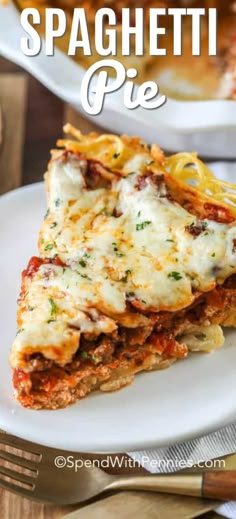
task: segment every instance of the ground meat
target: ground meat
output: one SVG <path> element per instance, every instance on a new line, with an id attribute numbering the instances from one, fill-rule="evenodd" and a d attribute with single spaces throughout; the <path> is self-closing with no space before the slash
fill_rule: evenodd
<path id="1" fill-rule="evenodd" d="M 30 358 L 28 362 L 28 366 L 30 367 L 30 371 L 43 371 L 50 368 L 53 364 L 53 361 L 45 358 L 42 354 L 38 353 L 37 354 L 33 354 Z"/>
<path id="2" fill-rule="evenodd" d="M 208 219 L 221 223 L 226 223 L 224 222 L 230 223 L 234 221 L 235 221 L 235 217 L 232 214 L 231 210 L 222 206 L 218 206 L 210 203 L 204 203 L 204 208 L 206 216 Z"/>
<path id="3" fill-rule="evenodd" d="M 205 222 L 201 222 L 195 226 L 193 222 L 192 224 L 185 227 L 185 230 L 191 234 L 192 236 L 196 237 L 200 235 L 206 228 L 206 224 Z"/>
<path id="4" fill-rule="evenodd" d="M 177 312 L 162 312 L 158 314 L 150 314 L 150 326 L 139 327 L 135 329 L 119 328 L 117 333 L 109 335 L 102 334 L 92 341 L 87 340 L 82 336 L 80 346 L 72 361 L 63 367 L 58 366 L 53 362 L 44 358 L 39 354 L 32 355 L 28 363 L 30 370 L 26 373 L 21 369 L 13 369 L 13 381 L 17 398 L 23 406 L 36 409 L 43 408 L 55 409 L 60 407 L 64 407 L 87 395 L 91 391 L 104 387 L 112 389 L 111 383 L 117 383 L 117 387 L 122 387 L 120 380 L 128 380 L 140 371 L 168 367 L 175 359 L 187 357 L 188 351 L 187 346 L 179 343 L 176 337 L 191 323 L 199 325 L 203 323 L 221 324 L 225 326 L 236 326 L 236 314 L 232 309 L 236 308 L 236 275 L 232 275 L 224 284 L 205 294 L 197 294 L 194 302 L 191 307 Z"/>
<path id="5" fill-rule="evenodd" d="M 149 184 L 147 183 L 151 183 L 157 187 L 159 191 L 163 192 L 163 194 L 167 195 L 167 188 L 165 183 L 165 179 L 163 174 L 158 174 L 158 175 L 151 172 L 147 172 L 143 175 L 139 175 L 137 178 L 137 186 L 138 190 L 142 190 Z"/>
<path id="6" fill-rule="evenodd" d="M 94 349 L 93 355 L 95 359 L 95 362 L 101 362 L 104 364 L 106 364 L 110 362 L 115 349 L 115 344 L 109 338 L 105 337 L 101 340 L 101 341 L 98 347 Z"/>
<path id="7" fill-rule="evenodd" d="M 108 180 L 103 174 L 103 173 L 109 171 L 104 168 L 104 167 L 100 162 L 93 160 L 89 160 L 88 163 L 85 181 L 86 179 L 86 186 L 90 189 L 106 188 L 107 189 L 111 188 L 111 181 Z"/>
<path id="8" fill-rule="evenodd" d="M 124 343 L 130 345 L 128 346 L 138 345 L 142 345 L 150 335 L 153 329 L 153 324 L 150 324 L 150 326 L 140 327 L 133 329 L 122 328 L 120 329 L 119 338 L 118 342 Z"/>

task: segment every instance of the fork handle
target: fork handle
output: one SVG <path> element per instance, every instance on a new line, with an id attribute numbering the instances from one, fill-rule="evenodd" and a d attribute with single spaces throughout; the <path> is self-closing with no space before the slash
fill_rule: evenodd
<path id="1" fill-rule="evenodd" d="M 144 490 L 148 491 L 199 497 L 209 498 L 226 501 L 229 500 L 236 500 L 236 470 L 234 471 L 211 471 L 198 474 L 181 474 L 157 475 L 143 476 L 125 477 L 117 478 L 107 485 L 106 490 Z"/>
<path id="2" fill-rule="evenodd" d="M 216 499 L 221 500 L 236 500 L 236 469 L 231 471 L 211 471 L 203 473 L 202 496 L 204 497 Z"/>

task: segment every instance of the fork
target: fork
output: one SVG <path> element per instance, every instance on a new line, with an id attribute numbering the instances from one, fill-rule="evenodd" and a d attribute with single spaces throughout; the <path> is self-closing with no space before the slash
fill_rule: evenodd
<path id="1" fill-rule="evenodd" d="M 77 504 L 97 496 L 107 491 L 130 490 L 142 490 L 199 497 L 204 497 L 222 500 L 236 500 L 236 470 L 187 474 L 128 476 L 127 477 L 110 475 L 90 463 L 86 466 L 85 461 L 89 460 L 88 455 L 59 450 L 42 446 L 13 436 L 6 433 L 0 433 L 0 444 L 23 451 L 22 455 L 4 450 L 0 446 L 0 460 L 4 460 L 14 465 L 16 469 L 0 464 L 0 487 L 31 499 L 61 505 Z M 78 470 L 72 470 L 79 459 L 80 464 Z M 27 459 L 26 454 L 36 457 L 33 459 Z"/>

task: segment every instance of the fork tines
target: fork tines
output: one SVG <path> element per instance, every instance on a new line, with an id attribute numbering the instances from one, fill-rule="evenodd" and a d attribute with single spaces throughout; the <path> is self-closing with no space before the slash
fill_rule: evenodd
<path id="1" fill-rule="evenodd" d="M 36 445 L 29 442 L 4 433 L 0 433 L 0 486 L 5 489 L 19 494 L 29 498 L 35 488 L 35 480 L 37 479 L 38 473 L 37 465 L 39 465 L 42 457 L 40 453 L 36 451 Z M 19 451 L 17 453 L 9 452 L 9 448 Z M 26 455 L 34 456 L 34 460 L 26 458 Z M 30 471 L 30 475 L 21 470 L 23 469 Z M 8 467 L 9 464 L 14 465 L 14 469 Z M 3 462 L 7 462 L 7 466 L 1 463 Z"/>

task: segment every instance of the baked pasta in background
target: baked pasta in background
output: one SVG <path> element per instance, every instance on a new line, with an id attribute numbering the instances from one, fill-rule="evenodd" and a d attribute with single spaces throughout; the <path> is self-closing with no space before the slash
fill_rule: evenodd
<path id="1" fill-rule="evenodd" d="M 10 360 L 16 399 L 25 407 L 54 409 L 66 406 L 84 397 L 94 390 L 113 391 L 131 383 L 137 372 L 167 368 L 178 359 L 184 359 L 192 351 L 208 352 L 220 347 L 224 341 L 222 326 L 236 326 L 236 186 L 217 180 L 195 154 L 181 153 L 166 158 L 156 144 L 150 147 L 136 137 L 90 134 L 85 136 L 68 124 L 64 130 L 73 137 L 58 142 L 59 149 L 53 151 L 45 178 L 48 202 L 48 209 L 39 235 L 39 256 L 32 258 L 22 276 L 22 286 L 18 304 L 18 332 L 12 347 Z"/>
<path id="2" fill-rule="evenodd" d="M 84 56 L 80 48 L 74 58 L 80 65 L 86 69 L 95 62 L 102 59 L 96 52 L 94 40 L 94 18 L 97 9 L 101 7 L 111 7 L 116 11 L 118 24 L 117 29 L 117 43 L 118 49 L 116 58 L 127 67 L 132 66 L 138 70 L 137 82 L 141 83 L 146 80 L 156 80 L 163 94 L 176 99 L 214 99 L 221 98 L 234 99 L 236 87 L 236 66 L 234 50 L 234 43 L 236 36 L 236 5 L 234 1 L 228 2 L 209 0 L 204 1 L 192 0 L 144 0 L 139 2 L 132 0 L 98 0 L 94 2 L 87 0 L 57 0 L 53 2 L 49 0 L 15 0 L 20 9 L 28 7 L 36 7 L 41 12 L 41 23 L 38 27 L 39 33 L 43 36 L 45 32 L 45 9 L 49 7 L 58 7 L 65 10 L 67 17 L 67 30 L 64 36 L 56 39 L 56 44 L 63 52 L 68 53 L 69 44 L 73 13 L 74 7 L 84 7 L 86 11 L 92 51 L 92 56 Z M 183 49 L 182 56 L 173 56 L 173 42 L 172 17 L 160 17 L 162 26 L 167 28 L 167 34 L 159 37 L 159 46 L 167 49 L 167 55 L 155 57 L 149 55 L 149 7 L 179 7 L 181 6 L 204 7 L 219 7 L 218 57 L 208 57 L 208 26 L 207 19 L 202 20 L 201 40 L 201 55 L 192 57 L 192 27 L 191 20 L 187 17 L 183 23 Z M 146 18 L 144 45 L 145 49 L 144 56 L 135 56 L 134 39 L 131 43 L 131 56 L 121 56 L 122 41 L 120 24 L 122 7 L 144 7 Z"/>

